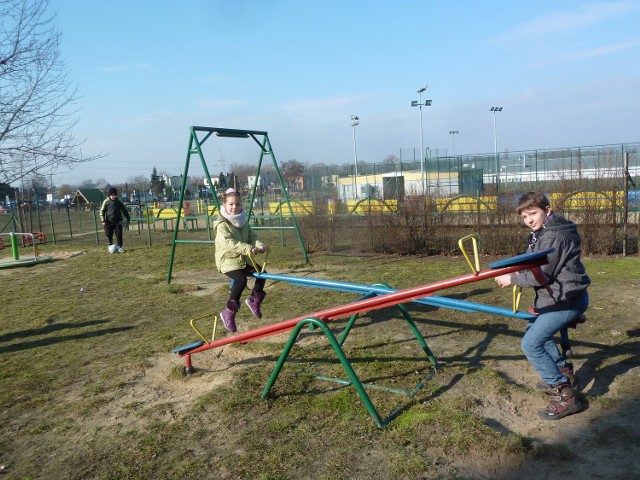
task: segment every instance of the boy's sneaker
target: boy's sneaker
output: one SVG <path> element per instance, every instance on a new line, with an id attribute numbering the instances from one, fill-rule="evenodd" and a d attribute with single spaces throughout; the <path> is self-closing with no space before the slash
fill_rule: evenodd
<path id="1" fill-rule="evenodd" d="M 568 383 L 563 383 L 555 386 L 551 386 L 548 391 L 550 398 L 550 404 L 543 410 L 539 411 L 539 416 L 544 419 L 551 420 L 555 420 L 560 419 L 568 415 L 579 412 L 582 408 L 582 405 L 575 392 Z"/>
<path id="2" fill-rule="evenodd" d="M 576 390 L 577 386 L 576 378 L 575 377 L 573 364 L 567 362 L 565 367 L 559 367 L 561 373 L 567 378 L 572 389 Z M 548 391 L 552 386 L 540 380 L 536 385 L 536 389 L 543 391 Z"/>
<path id="3" fill-rule="evenodd" d="M 119 247 L 118 251 L 117 249 L 118 253 L 125 253 L 126 250 L 122 247 Z"/>

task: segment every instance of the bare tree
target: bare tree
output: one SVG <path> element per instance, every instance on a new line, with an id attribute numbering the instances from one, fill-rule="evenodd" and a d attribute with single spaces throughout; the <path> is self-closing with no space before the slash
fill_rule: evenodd
<path id="1" fill-rule="evenodd" d="M 60 34 L 53 24 L 54 17 L 48 14 L 48 0 L 0 0 L 0 181 L 11 183 L 37 173 L 49 173 L 55 168 L 94 160 L 103 156 L 84 157 L 80 149 L 82 142 L 74 137 L 72 130 L 77 123 L 75 104 L 78 98 L 77 89 L 69 84 L 66 66 L 60 51 Z"/>
<path id="2" fill-rule="evenodd" d="M 291 182 L 293 178 L 299 177 L 303 175 L 305 170 L 304 164 L 300 162 L 295 159 L 291 159 L 280 164 L 280 170 L 282 175 L 287 181 Z"/>
<path id="3" fill-rule="evenodd" d="M 135 191 L 139 194 L 144 194 L 149 191 L 150 183 L 149 178 L 143 175 L 138 175 L 136 176 L 132 176 L 127 179 L 127 183 L 129 187 L 132 191 Z"/>

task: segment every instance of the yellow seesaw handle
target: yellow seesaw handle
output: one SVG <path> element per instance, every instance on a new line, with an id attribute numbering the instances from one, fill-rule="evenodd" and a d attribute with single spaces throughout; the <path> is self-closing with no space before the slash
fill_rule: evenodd
<path id="1" fill-rule="evenodd" d="M 190 325 L 202 340 L 206 343 L 210 343 L 206 338 L 196 326 L 195 322 L 207 318 L 211 316 L 210 314 L 206 314 L 199 317 L 194 318 L 190 320 Z M 217 315 L 213 315 L 214 321 L 212 337 L 211 342 L 213 342 L 215 338 L 215 335 L 217 323 Z"/>
<path id="2" fill-rule="evenodd" d="M 518 285 L 513 285 L 513 313 L 517 313 L 521 299 L 522 289 L 523 288 Z"/>
<path id="3" fill-rule="evenodd" d="M 480 271 L 480 266 L 478 252 L 478 245 L 477 234 L 471 234 L 458 239 L 458 245 L 462 253 L 470 267 L 474 275 Z M 466 250 L 464 243 L 470 239 L 472 242 L 473 250 L 475 265 L 471 260 Z"/>
<path id="4" fill-rule="evenodd" d="M 252 253 L 248 253 L 250 254 L 248 256 L 252 264 L 254 269 L 259 273 L 263 273 L 265 271 L 267 259 L 269 254 L 269 250 L 267 249 L 263 263 L 261 268 L 259 268 L 254 258 Z"/>

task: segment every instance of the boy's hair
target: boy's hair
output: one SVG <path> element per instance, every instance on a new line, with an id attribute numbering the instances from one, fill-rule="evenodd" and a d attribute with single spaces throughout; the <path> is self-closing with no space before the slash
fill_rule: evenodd
<path id="1" fill-rule="evenodd" d="M 239 202 L 241 199 L 241 197 L 239 192 L 232 188 L 228 188 L 222 195 L 222 198 L 223 202 L 226 202 L 226 199 L 234 196 L 238 198 Z"/>
<path id="2" fill-rule="evenodd" d="M 517 211 L 518 214 L 521 214 L 521 212 L 530 208 L 539 208 L 545 210 L 550 207 L 550 203 L 547 197 L 543 194 L 535 192 L 528 192 L 521 196 L 518 202 Z"/>

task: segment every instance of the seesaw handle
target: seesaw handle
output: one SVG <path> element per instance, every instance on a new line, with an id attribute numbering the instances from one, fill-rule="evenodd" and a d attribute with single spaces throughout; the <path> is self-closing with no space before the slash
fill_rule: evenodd
<path id="1" fill-rule="evenodd" d="M 268 249 L 266 253 L 265 252 L 265 257 L 261 268 L 259 268 L 254 258 L 252 253 L 248 253 L 250 254 L 248 256 L 252 264 L 252 265 L 256 272 L 261 273 L 265 271 L 267 259 L 268 259 L 269 251 Z"/>
<path id="2" fill-rule="evenodd" d="M 478 252 L 478 245 L 477 234 L 471 234 L 458 239 L 458 245 L 462 253 L 470 267 L 474 275 L 480 271 L 480 266 Z M 465 245 L 465 241 L 470 240 L 472 241 L 474 260 L 474 264 L 471 260 L 466 250 Z"/>
<path id="3" fill-rule="evenodd" d="M 196 328 L 195 322 L 202 319 L 207 318 L 211 315 L 206 313 L 205 315 L 191 319 L 190 324 L 193 329 L 204 342 L 208 344 L 210 343 L 197 327 Z M 215 341 L 215 334 L 217 323 L 217 315 L 213 315 L 214 321 L 212 337 L 211 342 Z"/>
<path id="4" fill-rule="evenodd" d="M 513 313 L 517 313 L 519 306 L 521 298 L 522 291 L 522 287 L 518 285 L 513 285 Z"/>

